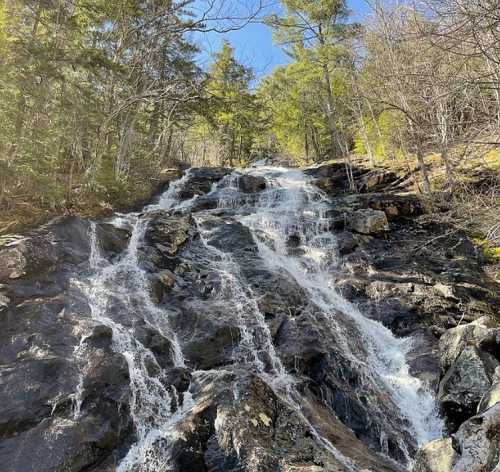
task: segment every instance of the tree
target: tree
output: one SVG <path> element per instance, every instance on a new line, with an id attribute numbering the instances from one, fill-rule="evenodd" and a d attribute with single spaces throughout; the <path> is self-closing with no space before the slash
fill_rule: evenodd
<path id="1" fill-rule="evenodd" d="M 259 124 L 259 116 L 261 109 L 259 101 L 250 91 L 250 83 L 253 78 L 252 71 L 236 61 L 234 54 L 234 50 L 228 42 L 224 40 L 221 50 L 214 55 L 214 60 L 210 68 L 206 85 L 209 107 L 204 113 L 207 119 L 217 133 L 219 145 L 224 157 L 222 161 L 232 166 L 236 162 L 245 163 L 251 158 L 252 148 Z"/>
<path id="2" fill-rule="evenodd" d="M 307 51 L 308 61 L 315 64 L 321 72 L 323 85 L 322 92 L 324 101 L 325 121 L 330 136 L 330 146 L 329 153 L 331 158 L 346 155 L 346 149 L 338 128 L 339 120 L 339 112 L 333 91 L 332 78 L 332 73 L 336 68 L 351 67 L 352 63 L 350 59 L 350 43 L 357 30 L 357 26 L 346 23 L 349 15 L 345 0 L 322 0 L 313 2 L 305 0 L 281 0 L 286 12 L 282 17 L 275 15 L 268 19 L 268 23 L 275 28 L 277 41 L 281 44 L 293 59 L 297 59 Z"/>

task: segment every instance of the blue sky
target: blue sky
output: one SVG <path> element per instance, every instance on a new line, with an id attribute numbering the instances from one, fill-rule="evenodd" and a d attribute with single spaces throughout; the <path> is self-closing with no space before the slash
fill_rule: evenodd
<path id="1" fill-rule="evenodd" d="M 237 59 L 246 66 L 252 67 L 257 77 L 261 77 L 270 73 L 275 67 L 287 63 L 287 57 L 280 49 L 273 44 L 272 33 L 270 29 L 264 25 L 260 24 L 250 24 L 240 30 L 231 32 L 223 35 L 212 33 L 203 35 L 197 38 L 197 42 L 202 51 L 200 58 L 201 63 L 205 66 L 210 62 L 212 54 L 220 48 L 220 44 L 223 38 L 228 39 L 235 49 Z M 349 5 L 355 19 L 360 19 L 367 11 L 367 7 L 364 0 L 349 0 Z"/>

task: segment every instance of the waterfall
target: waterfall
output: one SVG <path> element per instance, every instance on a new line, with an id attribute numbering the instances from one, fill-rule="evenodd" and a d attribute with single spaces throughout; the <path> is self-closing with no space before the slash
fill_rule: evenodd
<path id="1" fill-rule="evenodd" d="M 406 357 L 412 345 L 412 339 L 398 339 L 380 323 L 365 317 L 357 308 L 342 297 L 331 282 L 328 273 L 337 269 L 336 242 L 333 233 L 324 231 L 328 226 L 325 215 L 329 202 L 325 194 L 311 184 L 306 176 L 300 171 L 273 168 L 274 177 L 267 182 L 270 186 L 262 195 L 253 213 L 240 217 L 240 221 L 249 226 L 256 235 L 265 234 L 272 244 L 263 242 L 262 236 L 256 236 L 262 259 L 274 270 L 283 270 L 292 276 L 302 287 L 306 288 L 312 300 L 330 316 L 333 330 L 342 329 L 335 317 L 337 312 L 346 315 L 354 321 L 365 346 L 367 358 L 359 358 L 351 352 L 351 360 L 375 383 L 374 388 L 380 385 L 388 391 L 390 397 L 399 410 L 401 415 L 408 420 L 409 431 L 420 445 L 442 436 L 443 427 L 432 392 L 420 380 L 410 374 Z M 304 252 L 302 256 L 290 255 L 285 242 L 291 234 L 298 235 Z M 269 170 L 265 168 L 251 172 L 265 175 Z"/>
<path id="2" fill-rule="evenodd" d="M 214 229 L 210 224 L 211 215 L 222 212 L 233 221 L 248 229 L 258 250 L 257 256 L 269 271 L 285 274 L 299 284 L 338 343 L 339 348 L 365 379 L 367 392 L 382 392 L 387 399 L 387 404 L 371 404 L 382 418 L 390 408 L 396 420 L 386 419 L 384 434 L 397 434 L 398 420 L 419 445 L 441 436 L 443 427 L 433 395 L 422 381 L 411 375 L 406 359 L 412 345 L 412 338 L 398 339 L 380 323 L 364 316 L 356 306 L 344 299 L 336 288 L 332 274 L 341 270 L 335 235 L 331 230 L 327 212 L 331 205 L 327 197 L 301 171 L 271 167 L 255 167 L 228 176 L 213 186 L 208 196 L 218 200 L 217 209 L 193 212 L 193 218 L 203 253 L 201 264 L 220 280 L 220 289 L 213 301 L 225 305 L 240 333 L 239 345 L 233 354 L 233 363 L 249 366 L 308 424 L 315 439 L 350 471 L 360 470 L 324 437 L 303 411 L 301 396 L 295 387 L 295 379 L 286 369 L 277 349 L 264 315 L 259 308 L 258 297 L 248 285 L 238 261 L 231 254 L 210 244 Z M 176 438 L 175 426 L 197 405 L 196 393 L 190 388 L 184 393 L 182 405 L 174 400 L 177 393 L 164 382 L 165 373 L 153 354 L 134 334 L 134 323 L 144 323 L 169 340 L 174 367 L 189 368 L 183 354 L 183 342 L 173 328 L 167 312 L 152 300 L 148 275 L 142 266 L 139 254 L 151 215 L 158 211 L 190 211 L 195 208 L 197 196 L 184 201 L 180 196 L 190 177 L 189 171 L 163 194 L 157 204 L 146 207 L 143 213 L 116 216 L 112 223 L 118 227 L 129 228 L 131 235 L 127 249 L 111 262 L 102 256 L 95 223 L 91 228 L 90 275 L 78 281 L 89 302 L 93 321 L 113 329 L 113 349 L 127 360 L 130 378 L 130 407 L 135 429 L 135 441 L 118 466 L 118 472 L 170 471 L 170 442 Z M 242 174 L 266 179 L 266 188 L 257 195 L 240 192 L 238 180 Z M 75 417 L 81 414 L 83 395 L 83 371 L 82 379 L 74 396 Z M 191 379 L 215 377 L 221 373 L 222 369 L 213 371 L 191 371 Z M 76 355 L 84 357 L 83 337 Z M 295 250 L 291 251 L 288 242 L 292 236 L 295 241 Z M 402 440 L 401 449 L 407 450 Z"/>

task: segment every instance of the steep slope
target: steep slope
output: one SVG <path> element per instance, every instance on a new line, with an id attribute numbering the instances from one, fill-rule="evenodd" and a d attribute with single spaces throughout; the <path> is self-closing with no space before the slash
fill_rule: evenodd
<path id="1" fill-rule="evenodd" d="M 91 222 L 74 218 L 59 219 L 25 236 L 3 238 L 0 247 L 0 383 L 0 459 L 4 471 L 362 471 L 403 471 L 410 467 L 419 446 L 448 444 L 443 436 L 458 429 L 467 449 L 467 421 L 479 408 L 492 416 L 495 403 L 495 369 L 498 363 L 495 313 L 499 306 L 498 288 L 482 274 L 481 263 L 466 236 L 455 233 L 439 238 L 446 230 L 418 220 L 423 210 L 415 196 L 376 192 L 393 184 L 395 176 L 357 173 L 364 194 L 349 195 L 345 170 L 332 165 L 305 170 L 262 167 L 236 172 L 225 169 L 192 169 L 171 185 L 158 201 L 138 213 L 118 215 L 107 221 Z M 448 329 L 487 315 L 487 326 L 475 338 L 473 362 L 462 359 L 471 340 L 452 342 L 456 353 L 450 358 Z M 470 384 L 449 381 L 454 371 L 477 372 L 479 389 L 471 399 Z M 456 470 L 435 468 L 424 449 L 418 456 L 420 470 Z M 489 433 L 486 447 L 496 458 L 498 440 Z M 439 405 L 446 417 L 438 417 Z M 449 464 L 460 463 L 454 455 Z"/>

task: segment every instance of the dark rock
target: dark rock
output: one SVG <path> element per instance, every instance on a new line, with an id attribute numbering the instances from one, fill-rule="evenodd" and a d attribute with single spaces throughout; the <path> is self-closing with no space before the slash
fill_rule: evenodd
<path id="1" fill-rule="evenodd" d="M 0 416 L 0 437 L 10 437 L 35 426 L 50 415 L 53 404 L 60 398 L 69 398 L 74 389 L 74 379 L 72 375 L 68 375 L 72 368 L 71 364 L 62 359 L 39 359 L 1 367 L 0 373 L 0 401 L 2 405 Z"/>
<path id="2" fill-rule="evenodd" d="M 316 442 L 307 422 L 276 395 L 265 382 L 258 378 L 237 372 L 237 397 L 233 396 L 233 380 L 230 373 L 207 376 L 196 381 L 202 383 L 195 389 L 203 389 L 205 401 L 184 418 L 177 426 L 178 438 L 173 447 L 174 469 L 179 472 L 186 470 L 201 471 L 207 470 L 224 471 L 273 472 L 277 470 L 288 470 L 340 472 L 348 472 L 346 466 L 329 454 Z M 325 433 L 340 451 L 348 456 L 360 469 L 367 468 L 381 472 L 398 471 L 403 470 L 371 453 L 339 422 Z M 325 416 L 325 412 L 308 402 L 303 401 L 309 415 Z"/>
<path id="3" fill-rule="evenodd" d="M 100 247 L 100 248 L 105 255 L 109 254 L 112 256 L 122 253 L 127 248 L 131 234 L 130 230 L 123 228 L 119 228 L 109 223 L 102 223 L 97 226 L 96 231 Z"/>
<path id="4" fill-rule="evenodd" d="M 351 253 L 355 250 L 358 245 L 358 242 L 351 232 L 342 232 L 336 236 L 339 252 L 341 256 L 343 256 Z"/>
<path id="5" fill-rule="evenodd" d="M 447 372 L 441 382 L 438 397 L 441 405 L 448 419 L 448 422 L 452 431 L 456 430 L 460 424 L 477 412 L 477 407 L 483 396 L 491 387 L 491 380 L 495 369 L 499 363 L 493 357 L 483 353 L 479 353 L 475 347 L 470 346 L 466 346 Z"/>
<path id="6" fill-rule="evenodd" d="M 165 369 L 173 366 L 173 357 L 172 346 L 169 340 L 163 335 L 151 326 L 144 323 L 138 323 L 134 328 L 134 337 L 143 345 L 153 353 L 158 364 L 161 368 Z M 154 375 L 159 375 L 156 371 L 156 366 L 150 364 L 151 374 Z"/>
<path id="7" fill-rule="evenodd" d="M 267 185 L 265 177 L 255 176 L 246 174 L 242 175 L 238 178 L 238 186 L 241 191 L 245 193 L 256 193 L 261 191 L 265 189 Z"/>
<path id="8" fill-rule="evenodd" d="M 292 234 L 288 236 L 286 243 L 288 247 L 292 248 L 296 248 L 300 246 L 301 244 L 301 239 L 300 235 L 296 234 Z"/>
<path id="9" fill-rule="evenodd" d="M 219 182 L 224 177 L 232 172 L 232 169 L 224 168 L 215 168 L 193 168 L 189 170 L 189 177 L 184 187 L 179 194 L 180 199 L 188 199 L 209 193 L 212 188 L 213 184 Z"/>
<path id="10" fill-rule="evenodd" d="M 218 198 L 209 196 L 201 196 L 194 201 L 191 208 L 191 211 L 194 212 L 209 210 L 213 210 L 218 208 L 219 202 Z"/>
<path id="11" fill-rule="evenodd" d="M 56 417 L 51 419 L 46 419 L 34 428 L 28 431 L 23 432 L 17 436 L 5 439 L 0 444 L 0 460 L 2 464 L 2 470 L 6 472 L 27 472 L 54 471 L 77 472 L 85 470 L 103 471 L 99 464 L 106 459 L 123 438 L 123 434 L 129 434 L 128 425 L 123 424 L 119 416 L 115 414 L 115 419 L 110 421 L 100 416 L 90 416 L 74 421 Z"/>
<path id="12" fill-rule="evenodd" d="M 215 226 L 208 240 L 208 244 L 223 252 L 239 252 L 243 251 L 254 254 L 257 252 L 256 244 L 249 229 L 241 223 L 233 221 L 224 221 L 218 218 L 214 218 L 211 222 Z"/>
<path id="13" fill-rule="evenodd" d="M 157 303 L 162 303 L 165 299 L 166 295 L 170 292 L 175 283 L 175 274 L 168 270 L 164 270 L 158 273 L 157 273 L 152 276 L 151 283 L 151 288 L 154 298 Z"/>
<path id="14" fill-rule="evenodd" d="M 180 248 L 187 240 L 191 222 L 190 216 L 172 216 L 168 213 L 163 211 L 158 211 L 152 215 L 145 234 L 145 239 L 146 243 L 154 247 L 163 256 L 174 256 Z"/>
<path id="15" fill-rule="evenodd" d="M 90 252 L 89 236 L 90 224 L 85 220 L 75 217 L 65 217 L 56 219 L 25 237 L 11 236 L 0 238 L 0 259 L 3 263 L 0 267 L 0 283 L 15 279 L 22 278 L 53 270 L 57 264 L 76 264 L 88 260 Z"/>

